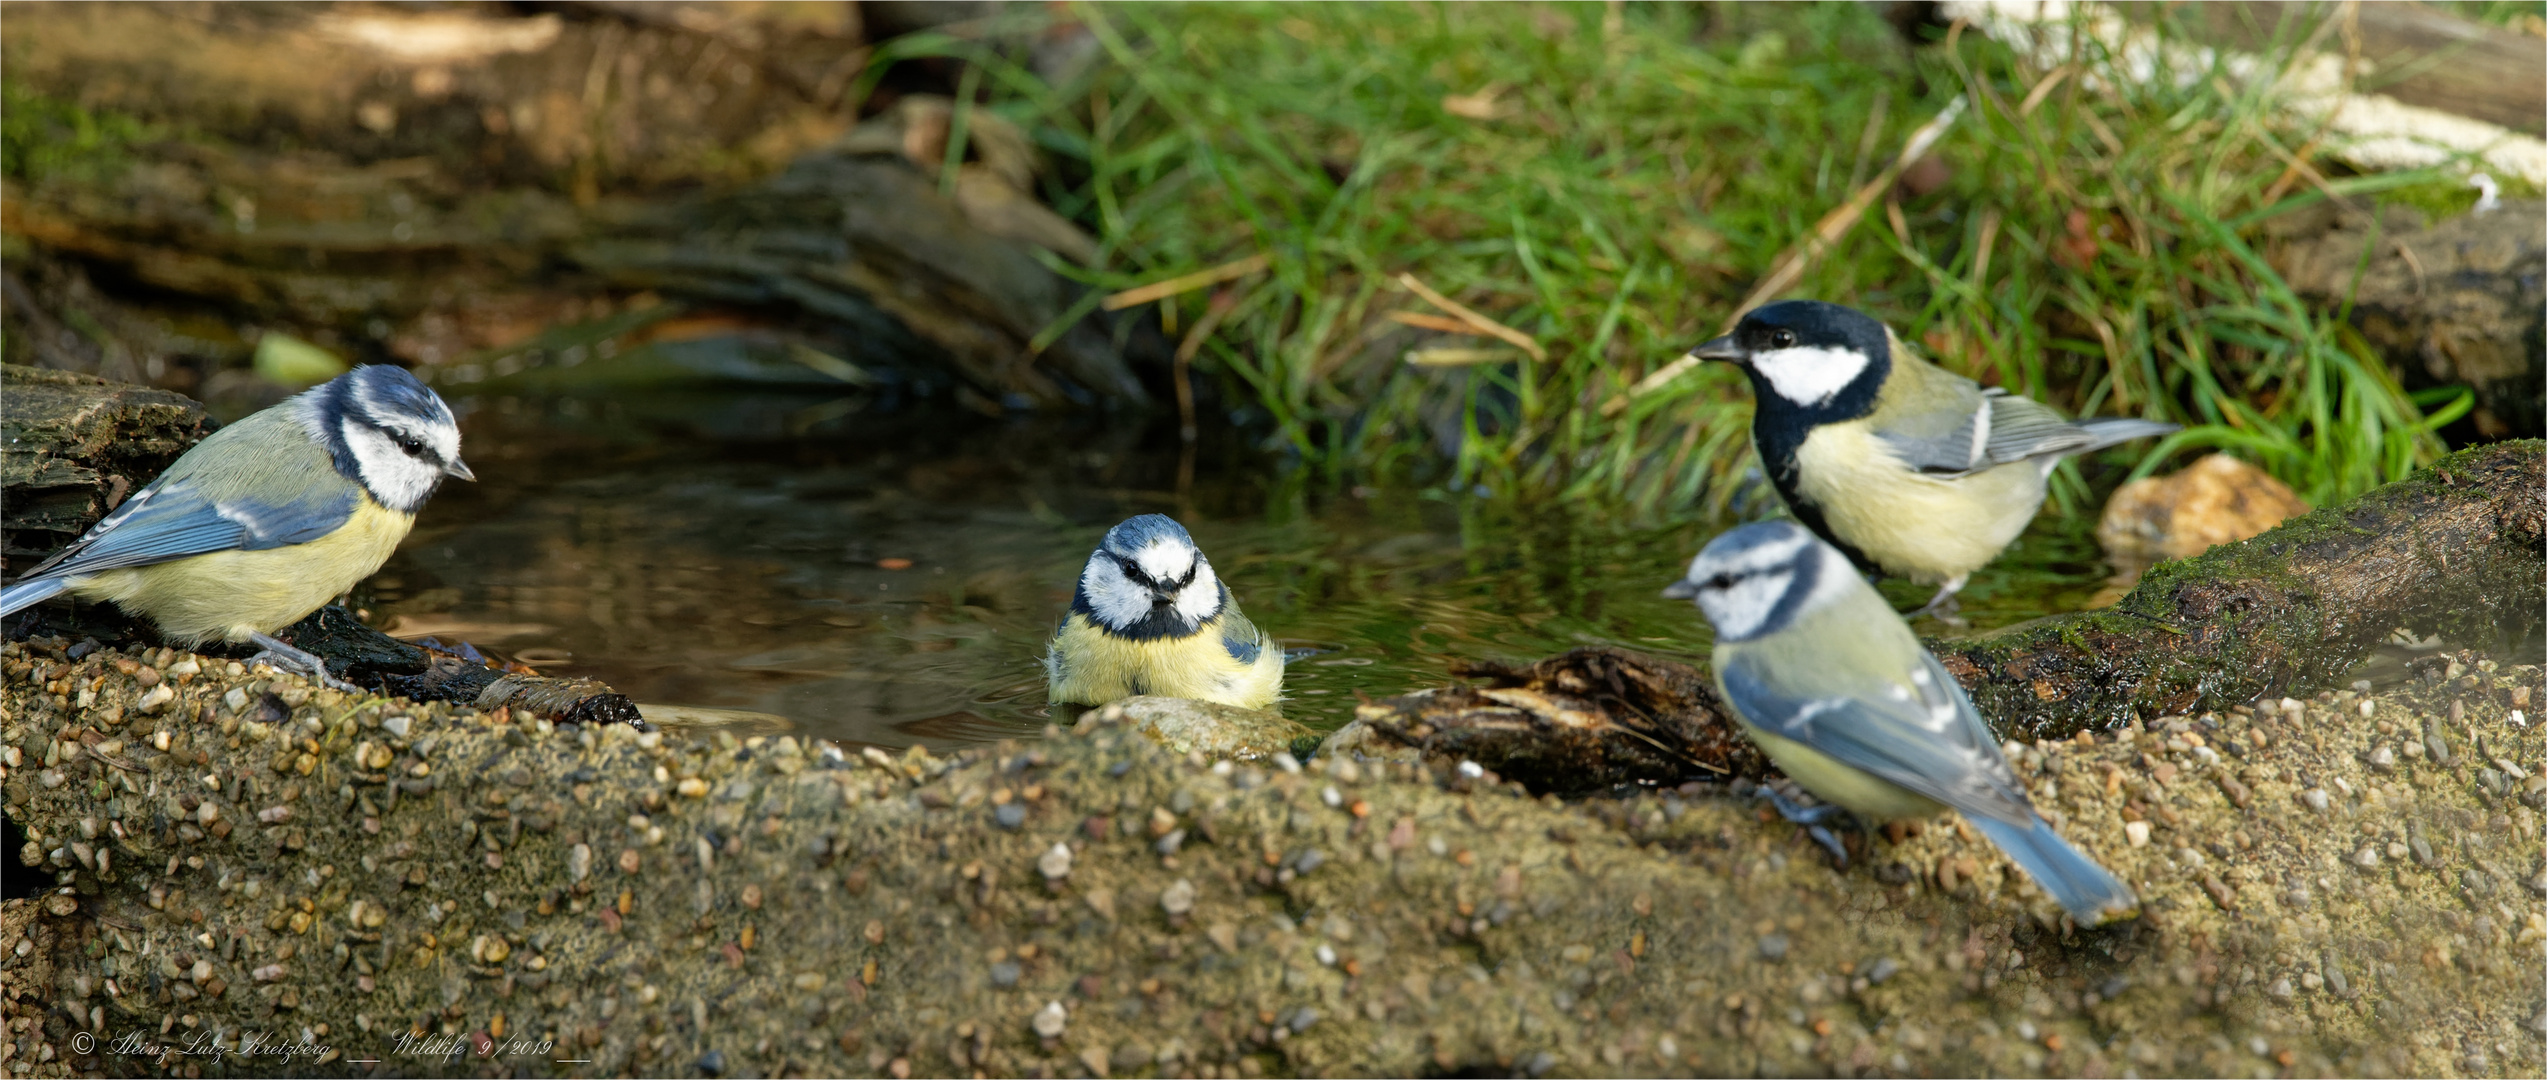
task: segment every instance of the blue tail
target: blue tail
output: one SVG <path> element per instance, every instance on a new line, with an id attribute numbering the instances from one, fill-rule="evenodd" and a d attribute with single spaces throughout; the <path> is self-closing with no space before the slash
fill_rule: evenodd
<path id="1" fill-rule="evenodd" d="M 67 586 L 62 578 L 47 577 L 29 581 L 23 581 L 0 590 L 0 617 L 4 617 L 50 598 L 59 593 Z"/>
<path id="2" fill-rule="evenodd" d="M 2048 823 L 2036 817 L 2028 828 L 1972 814 L 1966 817 L 2027 872 L 2048 893 L 2081 925 L 2089 926 L 2137 914 L 2138 902 L 2134 894 L 2108 871 L 2059 837 Z"/>

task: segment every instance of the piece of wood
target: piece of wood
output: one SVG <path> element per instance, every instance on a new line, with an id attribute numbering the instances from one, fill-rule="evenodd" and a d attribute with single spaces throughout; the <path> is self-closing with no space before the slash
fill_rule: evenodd
<path id="1" fill-rule="evenodd" d="M 0 571 L 15 574 L 65 545 L 215 428 L 200 404 L 181 395 L 76 373 L 15 365 L 0 365 L 0 561 Z"/>
<path id="2" fill-rule="evenodd" d="M 2250 52 L 2302 40 L 2317 18 L 2353 19 L 2358 32 L 2360 57 L 2370 65 L 2359 80 L 2357 91 L 2389 96 L 2401 102 L 2485 121 L 2535 136 L 2547 135 L 2547 40 L 2456 16 L 2431 5 L 2386 2 L 2345 5 L 2313 3 L 2258 3 L 2243 1 L 2199 4 L 2128 2 L 2115 5 L 2129 19 L 2151 23 L 2162 13 L 2199 32 L 2202 42 Z M 2339 56 L 2346 51 L 2345 28 L 2339 25 L 2320 47 Z"/>

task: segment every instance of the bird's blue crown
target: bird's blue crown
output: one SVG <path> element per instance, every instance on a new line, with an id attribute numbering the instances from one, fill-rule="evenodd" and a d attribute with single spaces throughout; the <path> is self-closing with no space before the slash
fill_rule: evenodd
<path id="1" fill-rule="evenodd" d="M 1183 526 L 1167 515 L 1152 513 L 1129 518 L 1110 529 L 1100 544 L 1107 552 L 1132 559 L 1159 539 L 1171 539 L 1189 547 L 1196 547 L 1191 536 Z"/>

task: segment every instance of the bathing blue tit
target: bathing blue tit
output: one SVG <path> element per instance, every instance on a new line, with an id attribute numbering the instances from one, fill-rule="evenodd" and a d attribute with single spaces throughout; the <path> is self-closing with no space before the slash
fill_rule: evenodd
<path id="1" fill-rule="evenodd" d="M 446 477 L 475 478 L 460 458 L 460 435 L 451 411 L 436 394 L 399 367 L 363 366 L 213 433 L 75 541 L 0 591 L 0 617 L 64 592 L 88 601 L 110 601 L 153 622 L 175 644 L 257 642 L 286 665 L 324 679 L 316 659 L 268 635 L 304 617 L 378 569 L 408 532 L 418 511 Z"/>
<path id="2" fill-rule="evenodd" d="M 1095 705 L 1144 694 L 1205 700 L 1251 709 L 1266 708 L 1278 699 L 1284 665 L 1283 651 L 1249 622 L 1185 529 L 1165 515 L 1145 514 L 1112 527 L 1086 563 L 1070 607 L 1049 644 L 1045 660 L 1051 702 Z"/>
<path id="3" fill-rule="evenodd" d="M 1871 821 L 1930 817 L 1949 807 L 1965 816 L 2018 864 L 2082 926 L 2135 915 L 2138 901 L 2122 882 L 2065 841 L 2035 812 L 1988 729 L 1960 687 L 1841 554 L 1792 522 L 1774 520 L 1734 529 L 1708 544 L 1666 596 L 1693 599 L 1717 631 L 1712 659 L 1720 695 L 1755 742 L 1788 776 L 1821 798 Z"/>
<path id="4" fill-rule="evenodd" d="M 1754 309 L 1727 335 L 1704 342 L 1691 355 L 1738 365 L 1755 391 L 1754 444 L 1765 469 L 1795 517 L 1862 567 L 1941 588 L 1924 610 L 1937 610 L 2023 531 L 2045 498 L 2047 476 L 2060 459 L 2130 440 L 2178 431 L 2178 425 L 2134 419 L 2067 420 L 2042 404 L 1940 369 L 1911 352 L 1884 324 L 1854 309 L 1819 301 L 1783 301 Z"/>

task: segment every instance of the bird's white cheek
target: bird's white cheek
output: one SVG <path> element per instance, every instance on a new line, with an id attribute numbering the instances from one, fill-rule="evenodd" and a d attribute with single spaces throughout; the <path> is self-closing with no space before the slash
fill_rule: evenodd
<path id="1" fill-rule="evenodd" d="M 1195 568 L 1194 578 L 1179 593 L 1175 607 L 1178 614 L 1190 625 L 1197 625 L 1220 611 L 1220 586 L 1215 575 L 1207 563 L 1202 563 Z"/>
<path id="2" fill-rule="evenodd" d="M 1720 639 L 1738 640 L 1758 633 L 1786 591 L 1788 580 L 1787 575 L 1759 575 L 1742 580 L 1724 588 L 1701 591 L 1699 605 L 1716 628 Z"/>
<path id="3" fill-rule="evenodd" d="M 1753 368 L 1766 380 L 1777 395 L 1794 404 L 1811 406 L 1825 402 L 1849 386 L 1867 367 L 1870 358 L 1851 348 L 1795 347 L 1755 354 L 1751 362 Z"/>
<path id="4" fill-rule="evenodd" d="M 1109 628 L 1120 629 L 1131 626 L 1147 616 L 1151 607 L 1148 590 L 1131 583 L 1111 559 L 1099 555 L 1091 560 L 1083 574 L 1082 586 L 1097 620 Z"/>
<path id="5" fill-rule="evenodd" d="M 410 511 L 431 495 L 440 480 L 440 471 L 405 453 L 380 432 L 363 425 L 347 422 L 342 427 L 342 433 L 355 458 L 364 484 L 379 503 L 394 508 Z"/>

